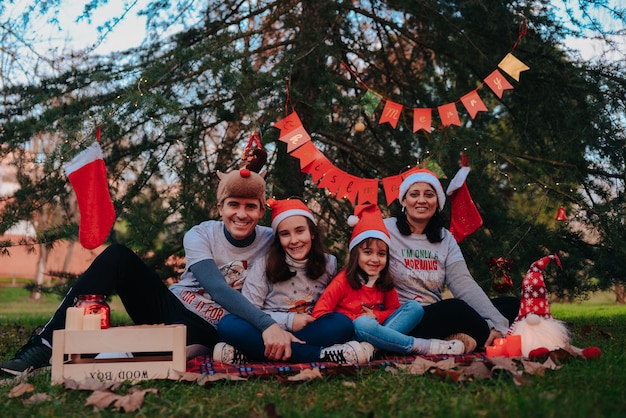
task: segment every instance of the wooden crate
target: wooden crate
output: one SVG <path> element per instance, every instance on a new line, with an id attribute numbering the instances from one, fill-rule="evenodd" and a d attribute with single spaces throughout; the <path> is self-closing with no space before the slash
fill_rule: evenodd
<path id="1" fill-rule="evenodd" d="M 115 327 L 101 330 L 57 330 L 53 332 L 52 365 L 51 379 L 53 384 L 61 384 L 65 378 L 77 381 L 93 378 L 103 381 L 134 381 L 152 379 L 175 379 L 179 372 L 186 372 L 186 327 L 182 325 L 149 325 L 143 326 Z M 94 358 L 94 354 L 119 352 L 131 352 L 135 356 L 131 358 Z"/>

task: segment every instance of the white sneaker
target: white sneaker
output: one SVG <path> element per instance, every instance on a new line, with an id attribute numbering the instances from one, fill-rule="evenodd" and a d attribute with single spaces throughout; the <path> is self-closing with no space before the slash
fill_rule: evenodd
<path id="1" fill-rule="evenodd" d="M 360 342 L 360 344 L 365 351 L 368 360 L 365 362 L 367 362 L 371 361 L 374 357 L 375 352 L 375 348 L 371 343 L 367 342 Z"/>
<path id="2" fill-rule="evenodd" d="M 322 349 L 320 355 L 320 360 L 325 361 L 334 362 L 342 364 L 363 364 L 368 362 L 371 360 L 373 353 L 373 346 L 368 343 L 362 343 L 353 340 L 343 344 L 337 344 Z"/>
<path id="3" fill-rule="evenodd" d="M 463 342 L 459 340 L 445 340 L 431 339 L 430 348 L 428 354 L 452 354 L 450 355 L 463 354 L 465 351 L 465 347 Z"/>
<path id="4" fill-rule="evenodd" d="M 469 335 L 464 333 L 455 333 L 445 338 L 445 340 L 459 340 L 463 342 L 465 349 L 465 353 L 469 353 L 474 352 L 477 346 L 477 343 L 475 339 Z"/>
<path id="5" fill-rule="evenodd" d="M 215 345 L 213 352 L 213 361 L 233 365 L 240 365 L 246 363 L 247 359 L 245 355 L 240 351 L 231 345 L 223 342 L 220 342 Z"/>

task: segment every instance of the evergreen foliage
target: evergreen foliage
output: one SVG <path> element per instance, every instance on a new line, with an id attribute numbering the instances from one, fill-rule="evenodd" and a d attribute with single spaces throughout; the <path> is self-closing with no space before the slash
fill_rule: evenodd
<path id="1" fill-rule="evenodd" d="M 315 187 L 286 150 L 273 124 L 295 109 L 315 144 L 334 165 L 357 177 L 383 179 L 429 158 L 440 165 L 450 180 L 459 168 L 462 151 L 470 160 L 468 186 L 485 225 L 461 244 L 472 272 L 487 291 L 491 291 L 491 276 L 487 263 L 492 256 L 513 259 L 513 280 L 518 286 L 531 261 L 558 250 L 565 268 L 550 281 L 557 295 L 569 298 L 626 281 L 622 260 L 626 255 L 624 182 L 625 178 L 624 61 L 581 61 L 564 44 L 565 35 L 587 36 L 586 20 L 570 28 L 555 13 L 549 1 L 427 1 L 423 0 L 353 1 L 307 0 L 240 2 L 189 1 L 151 2 L 142 13 L 147 17 L 149 36 L 141 47 L 99 57 L 87 51 L 70 53 L 22 81 L 2 79 L 0 158 L 15 163 L 21 188 L 3 200 L 0 231 L 45 212 L 57 214 L 38 224 L 38 240 L 76 239 L 78 215 L 71 188 L 62 170 L 62 164 L 94 140 L 96 126 L 100 126 L 111 191 L 118 220 L 110 239 L 130 245 L 167 278 L 176 272 L 164 263 L 171 255 L 182 256 L 182 234 L 195 223 L 218 216 L 215 199 L 216 171 L 234 169 L 251 133 L 257 129 L 270 155 L 268 163 L 268 193 L 280 199 L 296 195 L 315 203 L 315 214 L 326 223 L 330 245 L 341 256 L 350 233 L 346 221 L 352 205 Z M 471 119 L 458 102 L 462 126 L 443 127 L 434 114 L 433 132 L 412 132 L 411 112 L 405 112 L 397 127 L 378 123 L 381 107 L 371 115 L 362 107 L 363 85 L 408 108 L 434 108 L 455 101 L 481 84 L 510 50 L 530 67 L 500 100 L 485 87 L 478 91 L 489 110 Z M 51 0 L 34 7 L 22 20 L 25 26 L 36 15 L 53 17 L 62 0 Z M 583 8 L 602 7 L 624 26 L 625 12 L 608 1 L 579 2 Z M 105 0 L 95 0 L 85 6 L 85 19 L 94 14 Z M 566 208 L 569 222 L 557 222 L 554 218 L 560 205 Z M 380 186 L 379 204 L 386 213 L 394 213 L 395 205 L 388 209 Z M 357 134 L 352 126 L 363 119 L 367 130 Z M 115 18 L 101 32 L 115 29 Z M 1 28 L 10 38 L 7 25 Z"/>

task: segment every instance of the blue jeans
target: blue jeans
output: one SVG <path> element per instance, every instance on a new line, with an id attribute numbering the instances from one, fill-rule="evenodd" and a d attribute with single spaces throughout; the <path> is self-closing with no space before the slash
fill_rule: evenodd
<path id="1" fill-rule="evenodd" d="M 345 315 L 338 313 L 329 313 L 319 318 L 293 334 L 306 344 L 291 342 L 292 354 L 289 363 L 307 363 L 319 361 L 322 348 L 352 340 L 354 339 L 354 328 L 351 320 Z M 228 314 L 221 319 L 218 325 L 218 339 L 232 345 L 244 354 L 250 361 L 268 361 L 264 355 L 265 348 L 261 332 L 243 319 L 233 314 Z"/>
<path id="2" fill-rule="evenodd" d="M 376 319 L 364 315 L 357 318 L 353 321 L 356 340 L 369 342 L 377 348 L 387 351 L 395 352 L 405 354 L 411 354 L 413 347 L 414 337 L 407 335 L 421 320 L 424 314 L 424 308 L 417 302 L 413 300 L 409 300 L 400 306 L 381 326 Z"/>

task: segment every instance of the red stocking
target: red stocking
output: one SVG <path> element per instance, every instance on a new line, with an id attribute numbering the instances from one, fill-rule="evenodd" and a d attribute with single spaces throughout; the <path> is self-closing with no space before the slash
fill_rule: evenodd
<path id="1" fill-rule="evenodd" d="M 458 243 L 478 229 L 482 225 L 483 221 L 471 197 L 465 181 L 470 167 L 463 166 L 450 183 L 446 193 L 450 197 L 451 207 L 451 218 L 450 231 L 453 235 Z"/>
<path id="2" fill-rule="evenodd" d="M 98 142 L 94 142 L 91 146 L 81 152 L 65 165 L 65 171 L 74 189 L 77 199 L 80 215 L 79 238 L 81 244 L 88 249 L 93 249 L 104 243 L 115 221 L 115 212 L 108 188 L 106 169 L 103 159 L 103 154 Z"/>

